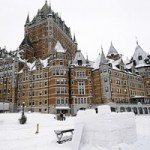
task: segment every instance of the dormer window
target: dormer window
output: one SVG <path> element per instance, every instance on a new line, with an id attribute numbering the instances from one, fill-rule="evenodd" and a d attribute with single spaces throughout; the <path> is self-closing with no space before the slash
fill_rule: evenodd
<path id="1" fill-rule="evenodd" d="M 146 64 L 150 64 L 150 63 L 149 59 L 146 59 L 144 60 Z"/>
<path id="2" fill-rule="evenodd" d="M 142 56 L 140 56 L 142 55 L 138 56 L 138 60 L 142 60 Z"/>
<path id="3" fill-rule="evenodd" d="M 109 66 L 112 67 L 112 65 L 113 64 L 109 63 Z"/>
<path id="4" fill-rule="evenodd" d="M 81 66 L 82 66 L 82 60 L 78 60 L 78 65 Z"/>

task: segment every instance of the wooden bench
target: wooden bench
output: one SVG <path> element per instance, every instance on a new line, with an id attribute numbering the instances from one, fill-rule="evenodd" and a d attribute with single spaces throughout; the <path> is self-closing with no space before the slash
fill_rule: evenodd
<path id="1" fill-rule="evenodd" d="M 74 129 L 68 129 L 66 130 L 54 130 L 55 133 L 58 139 L 57 143 L 62 144 L 64 142 L 73 140 L 72 139 L 72 137 Z M 71 134 L 72 135 L 68 136 L 63 137 L 64 132 L 65 133 L 68 133 L 69 131 Z"/>

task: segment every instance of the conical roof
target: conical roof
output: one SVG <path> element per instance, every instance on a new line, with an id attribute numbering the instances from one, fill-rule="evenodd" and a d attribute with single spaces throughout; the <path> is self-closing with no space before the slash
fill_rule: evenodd
<path id="1" fill-rule="evenodd" d="M 83 67 L 84 66 L 86 66 L 87 65 L 86 60 L 81 52 L 81 50 L 78 50 L 76 53 L 74 58 L 72 62 L 72 65 L 79 66 L 81 66 L 81 62 Z"/>
<path id="2" fill-rule="evenodd" d="M 112 43 L 112 41 L 107 55 L 107 56 L 111 56 L 112 54 L 117 55 L 118 53 L 116 49 L 114 47 Z"/>
<path id="3" fill-rule="evenodd" d="M 102 50 L 100 60 L 100 65 L 106 64 L 107 62 L 106 58 L 104 54 L 103 49 Z"/>
<path id="4" fill-rule="evenodd" d="M 25 35 L 25 36 L 21 44 L 20 45 L 20 46 L 24 45 L 28 45 L 32 47 L 32 44 L 28 35 Z"/>
<path id="5" fill-rule="evenodd" d="M 29 24 L 30 22 L 29 15 L 28 13 L 25 25 Z"/>
<path id="6" fill-rule="evenodd" d="M 133 57 L 133 61 L 134 59 L 136 61 L 136 65 L 143 65 L 146 63 L 144 61 L 147 57 L 148 59 L 147 54 L 143 49 L 142 49 L 140 45 L 137 44 L 137 45 L 134 52 Z"/>
<path id="7" fill-rule="evenodd" d="M 100 61 L 100 57 L 101 59 L 100 53 L 98 56 L 94 61 L 93 68 L 95 69 L 99 69 Z"/>

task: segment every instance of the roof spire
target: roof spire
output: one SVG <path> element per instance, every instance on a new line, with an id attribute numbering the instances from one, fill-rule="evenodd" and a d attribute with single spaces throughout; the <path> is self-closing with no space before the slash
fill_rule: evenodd
<path id="1" fill-rule="evenodd" d="M 113 46 L 112 41 L 111 42 L 111 46 Z"/>
<path id="2" fill-rule="evenodd" d="M 74 43 L 78 43 L 76 41 L 75 33 L 73 39 Z"/>
<path id="3" fill-rule="evenodd" d="M 101 44 L 101 51 L 103 51 L 103 48 Z"/>
<path id="4" fill-rule="evenodd" d="M 52 13 L 51 4 L 51 2 L 49 2 L 49 13 Z"/>
<path id="5" fill-rule="evenodd" d="M 86 53 L 86 58 L 87 56 L 86 63 L 89 63 L 87 51 Z"/>
<path id="6" fill-rule="evenodd" d="M 138 46 L 138 40 L 136 36 L 136 43 Z"/>
<path id="7" fill-rule="evenodd" d="M 30 21 L 29 17 L 29 13 L 28 13 L 25 25 L 29 24 Z"/>

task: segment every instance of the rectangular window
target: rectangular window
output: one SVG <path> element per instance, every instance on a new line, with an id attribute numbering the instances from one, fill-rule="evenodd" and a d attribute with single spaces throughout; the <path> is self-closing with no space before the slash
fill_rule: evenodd
<path id="1" fill-rule="evenodd" d="M 61 104 L 64 104 L 64 98 L 61 98 Z"/>
<path id="2" fill-rule="evenodd" d="M 45 82 L 45 86 L 47 86 L 47 82 Z"/>
<path id="3" fill-rule="evenodd" d="M 39 93 L 39 95 L 42 95 L 42 90 L 40 90 Z"/>
<path id="4" fill-rule="evenodd" d="M 64 71 L 62 70 L 60 70 L 60 75 L 64 75 Z"/>
<path id="5" fill-rule="evenodd" d="M 45 73 L 45 77 L 47 77 L 47 73 Z"/>
<path id="6" fill-rule="evenodd" d="M 55 64 L 55 60 L 53 60 L 53 67 Z"/>
<path id="7" fill-rule="evenodd" d="M 85 72 L 76 72 L 76 76 L 79 77 L 85 77 Z"/>
<path id="8" fill-rule="evenodd" d="M 56 93 L 68 93 L 67 88 L 65 87 L 60 87 L 56 88 Z"/>
<path id="9" fill-rule="evenodd" d="M 85 85 L 84 81 L 78 81 L 78 94 L 85 94 Z"/>
<path id="10" fill-rule="evenodd" d="M 59 70 L 56 70 L 56 75 L 59 75 Z"/>
<path id="11" fill-rule="evenodd" d="M 58 90 L 55 92 L 60 93 L 60 88 L 55 89 Z"/>
<path id="12" fill-rule="evenodd" d="M 58 78 L 56 81 L 57 84 L 60 84 L 60 80 Z"/>
<path id="13" fill-rule="evenodd" d="M 63 65 L 63 60 L 60 60 L 60 65 Z"/>
<path id="14" fill-rule="evenodd" d="M 39 87 L 42 87 L 42 82 L 39 82 Z"/>
<path id="15" fill-rule="evenodd" d="M 57 104 L 60 104 L 60 98 L 57 98 Z"/>
<path id="16" fill-rule="evenodd" d="M 59 54 L 59 58 L 62 59 L 63 58 L 62 54 Z"/>
<path id="17" fill-rule="evenodd" d="M 61 93 L 65 93 L 65 89 L 63 88 L 61 88 Z"/>
<path id="18" fill-rule="evenodd" d="M 105 92 L 108 92 L 108 87 L 105 87 Z"/>

